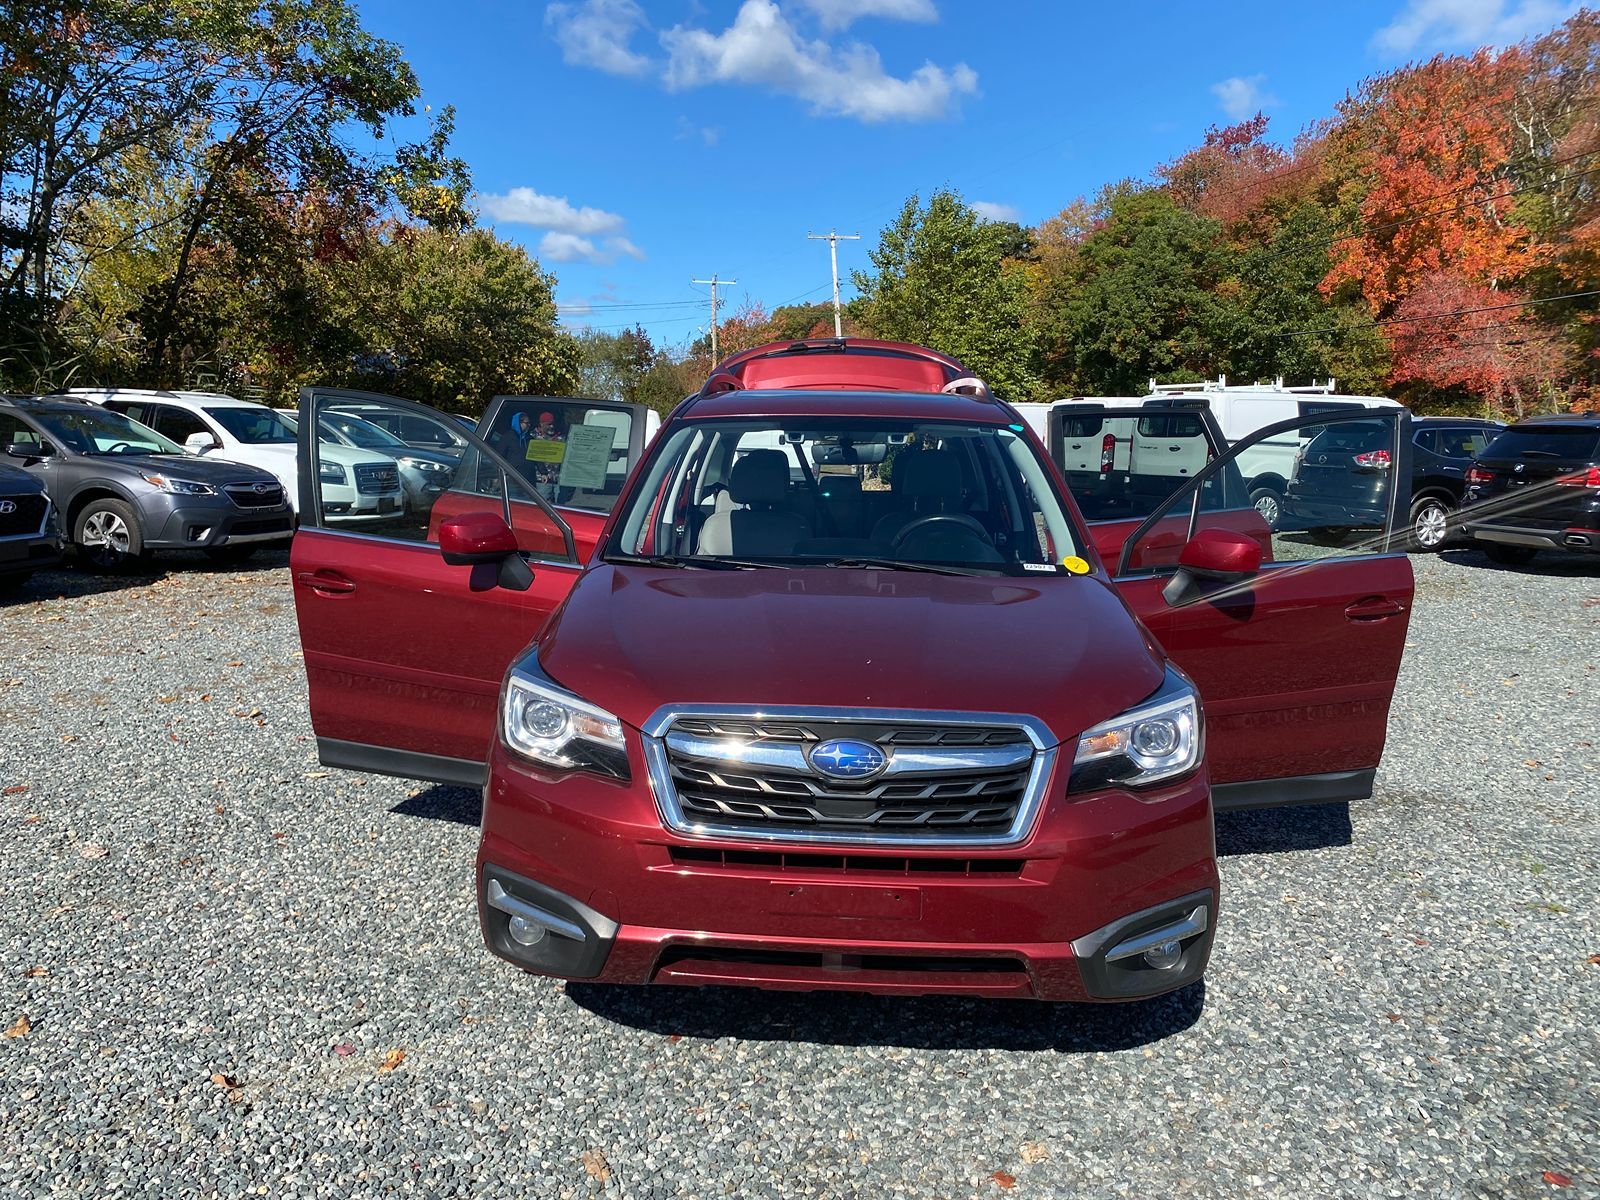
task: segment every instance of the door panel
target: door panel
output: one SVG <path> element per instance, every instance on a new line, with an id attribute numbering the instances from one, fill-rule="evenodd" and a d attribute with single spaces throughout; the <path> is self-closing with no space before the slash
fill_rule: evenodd
<path id="1" fill-rule="evenodd" d="M 364 483 L 325 469 L 312 436 L 320 408 L 350 397 L 336 390 L 306 389 L 301 392 L 300 441 L 302 524 L 291 549 L 291 568 L 313 720 L 322 762 L 453 783 L 478 783 L 494 733 L 499 685 L 512 659 L 530 642 L 570 590 L 577 576 L 570 531 L 545 501 L 527 490 L 508 465 L 473 436 L 448 473 L 437 496 L 413 501 L 401 511 L 365 511 L 345 503 Z M 497 567 L 447 565 L 437 547 L 438 526 L 445 514 L 498 513 L 517 530 L 520 550 L 533 568 L 533 584 L 523 592 L 497 586 Z M 361 393 L 361 403 L 393 410 L 375 414 L 396 420 L 433 412 L 420 406 Z"/>
<path id="2" fill-rule="evenodd" d="M 1260 530 L 1250 526 L 1237 484 L 1212 489 L 1213 504 L 1194 503 L 1210 476 L 1238 478 L 1229 461 L 1252 452 L 1256 440 L 1297 438 L 1304 443 L 1353 419 L 1351 414 L 1328 414 L 1272 426 L 1237 445 L 1151 515 L 1124 548 L 1117 583 L 1126 600 L 1200 691 L 1207 720 L 1207 757 L 1219 807 L 1320 801 L 1364 795 L 1383 753 L 1387 717 L 1401 660 L 1414 592 L 1410 561 L 1392 548 L 1404 517 L 1395 508 L 1409 501 L 1409 488 L 1385 490 L 1386 512 L 1373 523 L 1369 494 L 1352 492 L 1347 507 L 1336 511 L 1319 502 L 1315 518 L 1287 515 L 1266 541 L 1261 570 L 1240 579 L 1209 578 L 1175 566 L 1177 551 L 1203 531 L 1243 532 L 1261 545 Z M 1389 479 L 1409 479 L 1409 415 L 1387 412 L 1355 418 L 1383 423 L 1390 455 Z"/>

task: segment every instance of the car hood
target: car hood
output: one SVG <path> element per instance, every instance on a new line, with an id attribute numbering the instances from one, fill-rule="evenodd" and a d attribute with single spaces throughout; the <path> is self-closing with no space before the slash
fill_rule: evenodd
<path id="1" fill-rule="evenodd" d="M 541 667 L 557 682 L 638 728 L 663 704 L 703 704 L 945 710 L 1034 715 L 1065 740 L 1150 696 L 1163 681 L 1164 667 L 1146 633 L 1108 583 L 1096 576 L 1048 578 L 968 577 L 857 569 L 766 569 L 726 572 L 601 565 L 585 573 L 538 643 Z"/>
<path id="2" fill-rule="evenodd" d="M 459 464 L 461 458 L 459 454 L 436 450 L 406 447 L 392 447 L 380 452 L 391 456 L 394 459 L 409 459 L 421 462 L 429 462 L 452 469 Z"/>
<path id="3" fill-rule="evenodd" d="M 6 464 L 0 463 L 0 495 L 28 495 L 40 493 L 45 489 L 43 483 L 25 470 Z"/>
<path id="4" fill-rule="evenodd" d="M 216 485 L 237 482 L 281 482 L 271 473 L 254 465 L 207 456 L 183 455 L 146 455 L 85 456 L 85 461 L 90 462 L 107 474 L 114 475 L 123 472 L 140 476 L 157 473 L 195 482 Z"/>

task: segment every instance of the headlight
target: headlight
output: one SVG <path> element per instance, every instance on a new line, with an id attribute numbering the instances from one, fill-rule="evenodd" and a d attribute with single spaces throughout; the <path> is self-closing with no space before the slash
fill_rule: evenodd
<path id="1" fill-rule="evenodd" d="M 402 466 L 430 474 L 439 473 L 446 473 L 451 469 L 447 465 L 433 461 L 420 459 L 409 456 L 400 456 L 397 460 Z"/>
<path id="2" fill-rule="evenodd" d="M 1068 792 L 1076 793 L 1112 785 L 1140 787 L 1186 774 L 1197 767 L 1202 755 L 1203 723 L 1198 699 L 1191 685 L 1170 669 L 1164 685 L 1156 694 L 1133 709 L 1080 735 Z"/>
<path id="3" fill-rule="evenodd" d="M 319 481 L 329 483 L 342 484 L 347 481 L 347 475 L 344 467 L 340 464 L 323 461 L 319 463 Z"/>
<path id="4" fill-rule="evenodd" d="M 590 770 L 627 780 L 630 776 L 622 724 L 617 717 L 560 688 L 537 672 L 536 664 L 525 662 L 512 669 L 502 696 L 501 731 L 508 748 L 542 765 L 567 770 Z"/>
<path id="5" fill-rule="evenodd" d="M 179 495 L 216 495 L 216 489 L 207 484 L 172 478 L 161 474 L 152 474 L 141 476 L 145 481 L 165 493 Z"/>

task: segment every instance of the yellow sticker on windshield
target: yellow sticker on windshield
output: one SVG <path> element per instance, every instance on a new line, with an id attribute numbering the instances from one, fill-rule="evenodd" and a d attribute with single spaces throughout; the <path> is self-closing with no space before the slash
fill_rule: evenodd
<path id="1" fill-rule="evenodd" d="M 1090 573 L 1092 566 L 1084 559 L 1077 556 L 1068 556 L 1063 558 L 1061 565 L 1069 572 L 1075 575 L 1082 575 Z"/>

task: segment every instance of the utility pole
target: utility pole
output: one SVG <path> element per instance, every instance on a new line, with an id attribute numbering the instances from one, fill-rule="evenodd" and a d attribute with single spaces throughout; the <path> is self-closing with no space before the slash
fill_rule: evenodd
<path id="1" fill-rule="evenodd" d="M 711 289 L 711 357 L 714 365 L 718 360 L 718 311 L 719 307 L 718 290 L 719 284 L 737 285 L 738 280 L 720 280 L 714 272 L 709 280 L 693 279 L 692 283 L 698 285 L 709 285 Z"/>
<path id="2" fill-rule="evenodd" d="M 808 240 L 825 240 L 829 242 L 832 268 L 832 282 L 835 337 L 843 337 L 837 254 L 837 242 L 841 240 L 860 240 L 860 235 L 839 235 L 831 229 L 828 235 L 818 235 L 808 232 Z"/>

